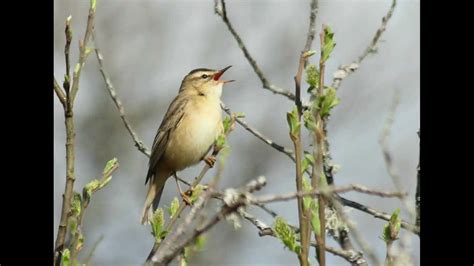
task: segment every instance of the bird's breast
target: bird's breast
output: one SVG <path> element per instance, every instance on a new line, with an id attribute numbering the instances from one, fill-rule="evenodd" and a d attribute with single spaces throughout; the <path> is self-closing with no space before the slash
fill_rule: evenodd
<path id="1" fill-rule="evenodd" d="M 222 129 L 221 112 L 219 103 L 210 102 L 205 100 L 201 101 L 199 99 L 186 106 L 185 114 L 172 135 L 168 146 L 166 150 L 165 157 L 174 170 L 178 171 L 199 162 L 212 145 Z"/>

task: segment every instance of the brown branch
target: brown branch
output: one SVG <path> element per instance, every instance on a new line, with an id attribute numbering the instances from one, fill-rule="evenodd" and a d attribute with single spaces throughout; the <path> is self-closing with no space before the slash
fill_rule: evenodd
<path id="1" fill-rule="evenodd" d="M 335 248 L 329 246 L 325 246 L 325 250 L 329 252 L 334 255 L 338 256 L 344 259 L 353 265 L 367 265 L 363 258 L 361 253 L 356 252 L 352 251 L 347 251 Z M 267 225 L 263 222 L 247 212 L 241 209 L 237 210 L 242 216 L 245 219 L 258 228 L 259 232 L 258 231 L 259 236 L 269 236 L 276 237 L 276 236 L 272 228 Z M 317 246 L 316 242 L 311 242 L 310 245 L 313 246 Z"/>
<path id="2" fill-rule="evenodd" d="M 350 184 L 350 185 L 325 189 L 324 191 L 317 190 L 307 191 L 292 192 L 284 194 L 276 195 L 266 195 L 252 198 L 250 201 L 253 204 L 261 204 L 280 201 L 286 201 L 291 200 L 297 198 L 302 198 L 306 196 L 323 196 L 327 197 L 334 193 L 344 193 L 354 191 L 370 195 L 378 196 L 383 197 L 402 197 L 406 195 L 406 193 L 396 192 L 389 192 L 379 191 L 367 188 L 363 186 L 354 184 Z"/>
<path id="3" fill-rule="evenodd" d="M 63 106 L 64 108 L 66 105 L 66 96 L 57 82 L 56 78 L 54 78 L 54 90 L 60 102 Z"/>
<path id="4" fill-rule="evenodd" d="M 96 38 L 94 38 L 96 49 L 95 47 L 95 51 L 99 64 L 100 71 L 105 82 L 106 88 L 115 104 L 122 120 L 127 130 L 131 136 L 138 150 L 144 154 L 148 157 L 150 157 L 150 150 L 146 146 L 139 138 L 133 129 L 125 114 L 125 110 L 121 101 L 107 73 L 104 68 L 103 63 L 103 57 L 99 50 L 97 46 L 97 42 Z"/>
<path id="5" fill-rule="evenodd" d="M 359 57 L 350 64 L 341 66 L 335 73 L 334 71 L 334 75 L 333 81 L 331 86 L 336 89 L 340 87 L 342 80 L 352 73 L 356 71 L 365 58 L 370 54 L 375 52 L 377 50 L 377 46 L 382 35 L 386 29 L 388 22 L 392 16 L 396 5 L 396 0 L 393 0 L 391 5 L 386 15 L 382 19 L 382 25 L 378 28 L 369 45 Z"/>
<path id="6" fill-rule="evenodd" d="M 91 249 L 91 250 L 87 256 L 84 262 L 85 265 L 89 266 L 91 265 L 90 263 L 93 256 L 98 246 L 104 238 L 104 236 L 102 235 L 100 235 L 99 239 L 96 241 L 94 243 Z"/>
<path id="7" fill-rule="evenodd" d="M 76 95 L 78 91 L 79 85 L 80 75 L 86 60 L 90 52 L 87 47 L 88 44 L 93 31 L 94 26 L 94 22 L 96 7 L 96 1 L 91 1 L 91 5 L 89 9 L 87 24 L 84 39 L 79 41 L 79 61 L 74 71 L 73 78 L 73 82 L 71 92 L 71 103 L 75 100 Z"/>
<path id="8" fill-rule="evenodd" d="M 275 94 L 283 95 L 291 100 L 295 100 L 295 95 L 289 91 L 278 87 L 270 83 L 261 70 L 253 58 L 248 51 L 242 40 L 231 24 L 231 23 L 227 16 L 226 5 L 224 0 L 220 0 L 221 4 L 219 8 L 218 1 L 215 1 L 215 13 L 219 15 L 227 26 L 229 30 L 232 34 L 237 42 L 245 57 L 248 61 L 259 78 L 261 80 L 263 88 L 267 89 Z"/>
<path id="9" fill-rule="evenodd" d="M 354 201 L 352 201 L 342 197 L 339 197 L 339 198 L 344 206 L 350 207 L 369 214 L 375 217 L 376 218 L 381 219 L 387 221 L 389 221 L 391 216 L 390 214 L 384 212 L 378 211 L 372 208 L 359 203 Z M 403 220 L 401 222 L 401 227 L 419 236 L 420 232 L 420 228 Z"/>
<path id="10" fill-rule="evenodd" d="M 310 233 L 311 229 L 310 224 L 310 219 L 311 211 L 309 208 L 305 210 L 303 202 L 303 198 L 299 197 L 297 199 L 299 224 L 300 228 L 301 250 L 298 254 L 300 265 L 308 265 L 309 246 L 311 238 Z M 303 180 L 302 163 L 301 132 L 300 128 L 296 129 L 290 127 L 290 137 L 294 145 L 296 163 L 295 172 L 297 193 L 303 191 Z M 298 69 L 295 78 L 294 76 L 295 86 L 295 104 L 297 108 L 297 124 L 301 124 L 302 109 L 301 94 L 301 79 L 306 59 L 303 51 L 300 56 Z"/>
<path id="11" fill-rule="evenodd" d="M 312 43 L 314 39 L 316 31 L 316 17 L 318 10 L 318 0 L 312 0 L 310 6 L 310 17 L 306 43 L 305 46 L 304 51 L 309 51 L 311 48 Z"/>
<path id="12" fill-rule="evenodd" d="M 278 151 L 286 155 L 294 162 L 295 162 L 294 153 L 292 150 L 285 147 L 276 143 L 272 140 L 262 134 L 256 129 L 246 123 L 243 119 L 236 117 L 236 122 L 253 135 L 267 144 Z M 231 111 L 222 101 L 221 103 L 221 107 L 227 114 L 231 115 Z"/>
<path id="13" fill-rule="evenodd" d="M 227 193 L 237 194 L 230 197 L 224 196 L 223 205 L 217 215 L 210 219 L 201 226 L 197 228 L 195 228 L 191 235 L 184 240 L 178 243 L 179 237 L 183 235 L 187 227 L 188 229 L 199 209 L 203 207 L 205 202 L 213 195 L 214 186 L 211 185 L 208 190 L 201 195 L 185 219 L 184 222 L 177 227 L 174 233 L 163 246 L 163 252 L 157 252 L 152 256 L 151 261 L 160 265 L 164 264 L 166 265 L 181 252 L 184 248 L 195 240 L 199 236 L 210 229 L 228 215 L 238 210 L 240 206 L 243 206 L 247 204 L 245 197 L 245 193 L 250 193 L 260 189 L 266 184 L 266 180 L 264 177 L 260 177 L 256 180 L 251 180 L 245 187 L 243 193 L 237 193 L 238 190 L 233 189 L 231 190 L 227 190 Z M 217 178 L 214 178 L 214 185 L 216 184 Z M 231 198 L 231 200 L 225 200 L 227 198 Z"/>

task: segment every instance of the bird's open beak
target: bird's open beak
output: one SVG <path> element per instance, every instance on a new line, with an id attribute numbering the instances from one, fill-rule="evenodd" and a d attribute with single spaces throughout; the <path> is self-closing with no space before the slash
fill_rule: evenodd
<path id="1" fill-rule="evenodd" d="M 226 83 L 235 81 L 233 80 L 219 80 L 219 79 L 227 69 L 228 69 L 232 66 L 228 66 L 222 69 L 218 72 L 216 74 L 215 73 L 213 78 L 216 82 L 217 81 L 220 83 Z"/>

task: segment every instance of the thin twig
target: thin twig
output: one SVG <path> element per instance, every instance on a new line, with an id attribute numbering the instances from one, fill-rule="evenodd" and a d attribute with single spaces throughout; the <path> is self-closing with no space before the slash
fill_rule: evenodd
<path id="1" fill-rule="evenodd" d="M 392 157 L 389 150 L 388 139 L 389 139 L 391 126 L 393 125 L 395 113 L 397 108 L 399 104 L 399 90 L 395 90 L 395 92 L 385 124 L 379 139 L 379 142 L 381 146 L 385 162 L 386 168 L 397 190 L 401 191 L 402 187 L 401 180 L 400 176 L 396 173 L 395 166 L 394 168 Z"/>
<path id="2" fill-rule="evenodd" d="M 90 266 L 90 263 L 95 251 L 100 243 L 104 238 L 104 236 L 102 235 L 100 235 L 99 239 L 94 243 L 91 250 L 87 256 L 84 262 L 85 265 Z"/>
<path id="3" fill-rule="evenodd" d="M 382 24 L 377 30 L 370 43 L 361 55 L 355 61 L 348 65 L 343 65 L 333 74 L 334 78 L 333 77 L 332 87 L 336 89 L 340 87 L 342 80 L 352 73 L 355 72 L 363 61 L 368 55 L 377 51 L 377 46 L 382 35 L 386 29 L 388 22 L 392 16 L 396 5 L 396 0 L 393 0 L 391 5 L 386 15 L 382 19 Z"/>
<path id="4" fill-rule="evenodd" d="M 376 218 L 381 219 L 387 221 L 389 221 L 391 216 L 390 214 L 384 212 L 378 211 L 372 208 L 359 203 L 354 201 L 352 201 L 342 197 L 339 197 L 339 198 L 344 206 L 350 207 L 369 214 L 375 217 Z M 420 233 L 420 228 L 403 220 L 401 222 L 401 227 L 417 235 L 421 234 Z"/>
<path id="5" fill-rule="evenodd" d="M 286 155 L 294 162 L 295 162 L 294 153 L 292 150 L 285 147 L 276 143 L 272 140 L 262 134 L 256 129 L 246 123 L 243 119 L 236 117 L 236 122 L 249 132 L 262 141 L 278 151 Z M 221 107 L 227 114 L 231 115 L 231 111 L 222 101 L 221 103 Z"/>
<path id="6" fill-rule="evenodd" d="M 336 211 L 338 215 L 347 226 L 349 228 L 349 232 L 353 235 L 356 242 L 359 246 L 360 246 L 362 250 L 368 257 L 372 261 L 374 265 L 380 265 L 380 263 L 373 250 L 368 244 L 365 240 L 362 235 L 359 231 L 349 219 L 345 213 L 343 209 L 343 207 L 340 202 L 339 202 L 332 196 L 329 197 L 326 197 L 329 201 Z"/>
<path id="7" fill-rule="evenodd" d="M 350 184 L 350 185 L 331 188 L 326 189 L 324 192 L 317 190 L 306 191 L 292 192 L 284 194 L 274 195 L 267 195 L 256 197 L 254 197 L 250 200 L 252 204 L 259 203 L 261 204 L 266 203 L 280 201 L 286 201 L 291 200 L 297 198 L 302 198 L 306 196 L 311 196 L 330 195 L 334 193 L 344 193 L 352 191 L 355 191 L 366 194 L 371 195 L 383 197 L 396 197 L 400 198 L 406 195 L 406 193 L 398 192 L 389 192 L 379 191 L 367 188 L 363 186 L 354 184 Z"/>
<path id="8" fill-rule="evenodd" d="M 224 0 L 220 0 L 221 3 L 220 8 L 217 1 L 215 1 L 215 11 L 222 19 L 227 26 L 229 30 L 232 34 L 237 42 L 245 57 L 248 61 L 259 78 L 261 80 L 263 88 L 267 89 L 275 94 L 283 95 L 291 100 L 295 100 L 295 95 L 289 91 L 278 87 L 270 83 L 261 70 L 257 64 L 255 60 L 250 54 L 247 49 L 242 40 L 238 34 L 232 26 L 230 21 L 227 16 L 226 5 Z"/>
<path id="9" fill-rule="evenodd" d="M 63 106 L 64 108 L 66 105 L 66 96 L 57 82 L 56 78 L 54 78 L 54 90 L 60 102 Z"/>
<path id="10" fill-rule="evenodd" d="M 124 107 L 109 77 L 104 68 L 103 63 L 103 57 L 99 50 L 97 46 L 97 40 L 94 38 L 96 49 L 95 47 L 95 51 L 99 64 L 100 71 L 105 82 L 106 88 L 115 104 L 120 114 L 120 116 L 127 130 L 131 136 L 138 150 L 144 154 L 148 157 L 150 157 L 150 151 L 146 145 L 140 140 L 130 124 L 126 116 Z"/>
<path id="11" fill-rule="evenodd" d="M 93 26 L 93 24 L 95 13 L 95 5 L 91 2 L 84 39 L 80 44 L 79 62 L 74 72 L 71 94 L 69 91 L 69 72 L 68 67 L 70 42 L 72 38 L 72 34 L 70 28 L 70 16 L 66 21 L 66 28 L 65 32 L 66 36 L 66 44 L 65 48 L 66 62 L 66 76 L 67 82 L 65 82 L 66 100 L 66 104 L 63 105 L 64 109 L 66 130 L 66 181 L 62 204 L 61 215 L 55 244 L 53 265 L 60 265 L 61 256 L 64 246 L 65 239 L 67 232 L 67 224 L 70 213 L 71 203 L 75 178 L 74 165 L 74 158 L 75 154 L 74 150 L 75 134 L 73 116 L 73 103 L 78 90 L 81 70 L 84 65 L 87 56 L 86 49 Z"/>
<path id="12" fill-rule="evenodd" d="M 316 17 L 318 10 L 318 0 L 312 0 L 310 6 L 310 15 L 309 24 L 306 42 L 305 46 L 304 51 L 308 51 L 311 49 L 312 43 L 314 39 L 316 31 Z"/>
<path id="13" fill-rule="evenodd" d="M 344 259 L 349 262 L 353 265 L 367 265 L 363 258 L 361 253 L 356 252 L 352 251 L 347 251 L 335 248 L 329 246 L 325 246 L 325 250 L 331 253 Z M 245 219 L 258 228 L 259 232 L 258 231 L 259 236 L 269 236 L 276 237 L 276 236 L 272 228 L 267 225 L 263 222 L 244 210 L 240 209 L 238 211 L 242 216 Z M 317 246 L 316 242 L 311 242 L 310 245 L 313 246 Z"/>

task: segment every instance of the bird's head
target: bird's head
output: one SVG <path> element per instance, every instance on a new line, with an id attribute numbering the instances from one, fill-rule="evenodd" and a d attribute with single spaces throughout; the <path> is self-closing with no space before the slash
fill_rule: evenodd
<path id="1" fill-rule="evenodd" d="M 216 70 L 203 68 L 193 69 L 190 73 L 186 75 L 182 82 L 180 89 L 180 93 L 183 92 L 205 96 L 216 96 L 219 98 L 221 97 L 223 84 L 234 81 L 235 80 L 222 80 L 220 79 L 224 72 L 232 66 L 228 66 L 220 70 Z"/>

